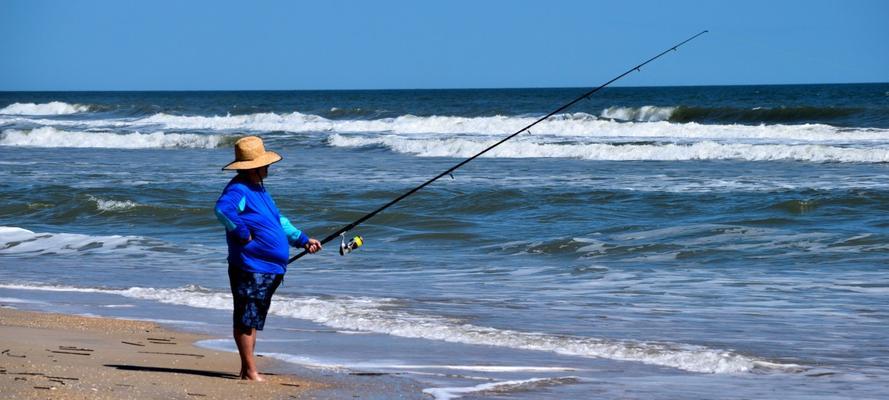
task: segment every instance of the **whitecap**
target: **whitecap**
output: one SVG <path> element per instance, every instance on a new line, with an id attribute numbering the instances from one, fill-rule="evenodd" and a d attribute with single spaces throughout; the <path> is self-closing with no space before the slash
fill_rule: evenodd
<path id="1" fill-rule="evenodd" d="M 134 208 L 141 204 L 128 200 L 112 200 L 99 198 L 89 195 L 88 198 L 95 203 L 98 210 L 101 211 L 122 211 Z"/>
<path id="2" fill-rule="evenodd" d="M 106 253 L 124 250 L 134 244 L 139 244 L 145 241 L 143 237 L 114 235 L 104 236 L 97 236 L 69 233 L 36 233 L 32 231 L 15 227 L 0 227 L 0 255 L 6 254 L 27 255 L 60 254 L 73 254 L 86 252 L 97 253 Z"/>
<path id="3" fill-rule="evenodd" d="M 650 122 L 663 121 L 669 120 L 676 108 L 677 107 L 668 107 L 646 106 L 637 108 L 629 107 L 620 107 L 614 106 L 603 110 L 600 114 L 600 118 L 605 118 L 626 121 Z"/>
<path id="4" fill-rule="evenodd" d="M 311 114 L 294 112 L 281 114 L 272 113 L 214 116 L 186 116 L 161 113 L 138 119 L 61 120 L 57 119 L 11 118 L 0 118 L 0 123 L 17 124 L 33 124 L 57 127 L 85 127 L 101 129 L 134 129 L 237 131 L 263 132 L 276 131 L 303 133 L 315 132 L 414 135 L 470 135 L 503 137 L 536 121 L 539 116 L 507 116 L 501 115 L 474 117 L 446 116 L 418 116 L 407 114 L 396 117 L 367 120 L 357 119 L 333 120 Z M 628 109 L 619 107 L 603 110 L 602 116 L 623 117 L 630 122 L 619 122 L 620 118 L 602 118 L 582 112 L 558 114 L 532 128 L 534 136 L 550 136 L 556 138 L 581 138 L 621 140 L 628 139 L 747 141 L 753 143 L 813 143 L 817 142 L 846 143 L 889 142 L 889 129 L 865 128 L 840 128 L 823 124 L 781 125 L 700 124 L 695 122 L 673 123 L 663 119 L 672 107 Z"/>
<path id="5" fill-rule="evenodd" d="M 647 160 L 666 161 L 717 160 L 775 161 L 784 160 L 815 162 L 841 162 L 880 163 L 889 162 L 889 146 L 849 147 L 816 144 L 764 144 L 720 143 L 712 141 L 703 141 L 690 144 L 664 143 L 655 144 L 557 143 L 536 142 L 525 139 L 505 143 L 482 155 L 491 158 L 571 158 L 588 160 L 624 161 Z M 456 138 L 444 139 L 411 138 L 394 135 L 387 135 L 371 137 L 334 134 L 329 137 L 327 143 L 334 147 L 349 147 L 382 146 L 398 153 L 410 154 L 422 157 L 448 157 L 465 158 L 476 154 L 491 145 L 491 141 L 480 138 Z"/>
<path id="6" fill-rule="evenodd" d="M 0 146 L 19 146 L 53 148 L 117 148 L 126 149 L 149 148 L 216 148 L 220 143 L 222 136 L 216 135 L 183 134 L 158 132 L 142 134 L 137 132 L 124 134 L 108 132 L 65 131 L 50 127 L 42 127 L 31 130 L 17 130 L 13 129 L 5 130 L 0 135 Z"/>
<path id="7" fill-rule="evenodd" d="M 0 110 L 0 114 L 21 115 L 62 115 L 71 114 L 89 111 L 90 107 L 86 105 L 78 104 L 72 104 L 56 101 L 38 104 L 32 103 L 14 103 L 5 107 Z"/>

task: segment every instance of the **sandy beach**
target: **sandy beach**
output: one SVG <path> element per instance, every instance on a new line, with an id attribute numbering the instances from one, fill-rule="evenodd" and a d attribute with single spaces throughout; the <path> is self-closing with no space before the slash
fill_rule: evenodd
<path id="1" fill-rule="evenodd" d="M 192 343 L 205 337 L 168 330 L 147 322 L 20 311 L 0 308 L 0 397 L 7 399 L 220 399 L 224 398 L 303 399 L 320 398 L 313 394 L 317 389 L 328 388 L 328 384 L 287 375 L 275 375 L 274 361 L 260 358 L 260 369 L 266 373 L 267 382 L 259 383 L 239 380 L 236 374 L 239 366 L 237 355 L 198 348 Z"/>

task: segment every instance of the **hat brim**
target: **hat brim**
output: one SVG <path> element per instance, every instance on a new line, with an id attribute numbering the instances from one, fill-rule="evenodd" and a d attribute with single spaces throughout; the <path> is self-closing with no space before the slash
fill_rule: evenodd
<path id="1" fill-rule="evenodd" d="M 230 163 L 222 168 L 224 170 L 245 170 L 257 168 L 269 165 L 282 160 L 282 156 L 275 152 L 271 151 L 267 151 L 262 155 L 253 160 L 247 161 L 237 161 Z"/>

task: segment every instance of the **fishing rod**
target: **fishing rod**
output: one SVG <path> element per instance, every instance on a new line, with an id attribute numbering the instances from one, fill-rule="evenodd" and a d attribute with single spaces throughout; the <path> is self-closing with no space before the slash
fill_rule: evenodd
<path id="1" fill-rule="evenodd" d="M 321 240 L 320 244 L 325 244 L 336 238 L 341 236 L 340 254 L 344 255 L 358 248 L 363 245 L 363 237 L 355 236 L 349 243 L 345 243 L 344 234 L 364 222 L 386 209 L 441 178 L 449 175 L 453 177 L 452 173 L 459 168 L 503 143 L 528 130 L 543 121 L 585 99 L 589 100 L 590 96 L 614 82 L 635 71 L 641 72 L 641 67 L 657 59 L 671 51 L 677 51 L 678 47 L 708 32 L 708 30 L 704 30 L 677 44 L 608 81 L 576 98 L 490 146 L 421 184 L 355 221 L 343 227 Z M 305 250 L 287 260 L 289 265 L 309 252 Z"/>

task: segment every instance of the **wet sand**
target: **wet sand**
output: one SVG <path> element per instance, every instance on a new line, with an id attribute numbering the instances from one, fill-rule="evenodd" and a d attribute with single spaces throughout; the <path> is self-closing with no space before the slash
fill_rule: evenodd
<path id="1" fill-rule="evenodd" d="M 7 399 L 291 399 L 327 398 L 318 391 L 331 392 L 336 384 L 316 379 L 274 374 L 276 362 L 266 359 L 258 360 L 260 369 L 266 374 L 267 382 L 258 383 L 238 379 L 239 363 L 237 355 L 198 348 L 192 343 L 207 337 L 168 330 L 148 322 L 30 312 L 0 307 L 0 397 Z"/>

